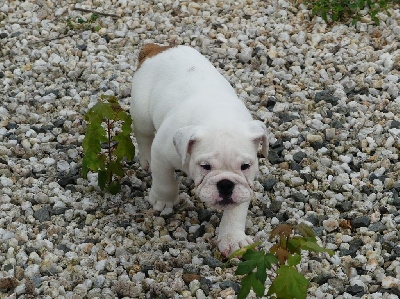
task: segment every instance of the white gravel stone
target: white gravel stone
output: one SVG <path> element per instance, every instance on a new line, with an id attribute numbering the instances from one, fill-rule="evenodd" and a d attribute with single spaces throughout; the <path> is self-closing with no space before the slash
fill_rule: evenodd
<path id="1" fill-rule="evenodd" d="M 70 170 L 70 164 L 66 161 L 65 161 L 62 160 L 57 162 L 57 170 L 61 172 L 64 172 Z"/>
<path id="2" fill-rule="evenodd" d="M 12 180 L 10 178 L 4 177 L 0 177 L 0 185 L 3 187 L 9 187 L 13 185 L 14 184 Z"/>
<path id="3" fill-rule="evenodd" d="M 323 221 L 323 227 L 324 227 L 326 231 L 331 232 L 339 228 L 339 222 L 337 220 L 333 219 L 328 219 Z"/>

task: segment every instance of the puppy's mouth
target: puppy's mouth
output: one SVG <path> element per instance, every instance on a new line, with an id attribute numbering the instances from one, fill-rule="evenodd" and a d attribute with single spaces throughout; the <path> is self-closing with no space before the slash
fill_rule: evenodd
<path id="1" fill-rule="evenodd" d="M 221 209 L 229 209 L 237 205 L 237 203 L 233 200 L 231 196 L 225 196 L 223 197 L 219 197 L 223 199 L 219 201 L 218 201 L 213 204 L 214 207 Z"/>

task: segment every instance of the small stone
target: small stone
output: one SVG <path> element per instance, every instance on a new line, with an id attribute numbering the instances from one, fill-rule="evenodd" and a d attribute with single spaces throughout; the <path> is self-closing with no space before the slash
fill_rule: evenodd
<path id="1" fill-rule="evenodd" d="M 338 103 L 339 99 L 339 98 L 333 95 L 332 91 L 328 90 L 323 90 L 325 91 L 316 92 L 314 100 L 317 103 L 323 100 L 324 101 L 333 105 L 335 105 Z"/>
<path id="2" fill-rule="evenodd" d="M 162 212 L 161 210 L 160 216 L 168 216 L 173 214 L 174 212 L 173 208 L 169 207 L 165 207 L 163 210 Z"/>
<path id="3" fill-rule="evenodd" d="M 65 119 L 61 118 L 59 119 L 58 119 L 52 124 L 56 127 L 59 128 L 63 127 L 64 123 L 65 123 Z"/>
<path id="4" fill-rule="evenodd" d="M 334 128 L 327 128 L 325 131 L 325 136 L 327 140 L 331 140 L 335 138 L 336 134 L 336 129 Z"/>
<path id="5" fill-rule="evenodd" d="M 301 202 L 305 203 L 309 201 L 307 197 L 303 194 L 299 192 L 297 192 L 291 195 L 291 197 L 297 202 Z"/>
<path id="6" fill-rule="evenodd" d="M 240 60 L 245 63 L 249 62 L 250 61 L 252 57 L 253 49 L 249 47 L 247 47 L 243 49 L 238 55 L 239 60 Z"/>
<path id="7" fill-rule="evenodd" d="M 347 292 L 351 294 L 351 295 L 355 295 L 359 296 L 363 294 L 364 292 L 364 288 L 362 286 L 356 285 L 352 285 L 354 286 L 350 286 L 347 288 Z"/>
<path id="8" fill-rule="evenodd" d="M 195 296 L 196 294 L 196 299 L 205 299 L 207 298 L 203 290 L 201 289 L 199 289 L 197 290 Z"/>
<path id="9" fill-rule="evenodd" d="M 207 222 L 210 221 L 211 215 L 212 217 L 212 212 L 210 210 L 206 209 L 200 209 L 197 211 L 198 215 L 198 219 L 200 222 L 201 223 L 205 221 Z"/>
<path id="10" fill-rule="evenodd" d="M 315 276 L 312 280 L 312 282 L 314 282 L 318 284 L 318 285 L 322 285 L 328 282 L 329 279 L 332 278 L 331 275 L 327 274 L 323 274 L 321 275 Z"/>
<path id="11" fill-rule="evenodd" d="M 85 51 L 87 49 L 87 45 L 85 44 L 80 44 L 82 45 L 78 45 L 77 48 L 82 51 Z"/>
<path id="12" fill-rule="evenodd" d="M 92 225 L 96 218 L 96 216 L 92 214 L 87 214 L 85 221 L 85 225 Z"/>
<path id="13" fill-rule="evenodd" d="M 181 227 L 179 227 L 174 231 L 173 236 L 177 239 L 187 239 L 187 237 L 188 233 Z"/>
<path id="14" fill-rule="evenodd" d="M 391 122 L 390 126 L 391 130 L 393 128 L 400 129 L 400 121 L 394 120 L 392 121 Z"/>
<path id="15" fill-rule="evenodd" d="M 65 172 L 70 170 L 70 164 L 66 161 L 62 160 L 58 162 L 57 163 L 57 170 L 60 172 Z"/>
<path id="16" fill-rule="evenodd" d="M 9 187 L 13 185 L 14 184 L 12 180 L 10 178 L 4 177 L 0 177 L 0 185 L 4 187 Z"/>
<path id="17" fill-rule="evenodd" d="M 164 227 L 165 225 L 165 219 L 162 217 L 155 217 L 153 221 L 153 226 L 155 227 L 159 226 L 160 227 Z"/>
<path id="18" fill-rule="evenodd" d="M 369 226 L 371 221 L 369 217 L 367 216 L 360 216 L 362 217 L 358 217 L 351 220 L 351 223 L 352 227 L 357 228 L 363 227 L 367 227 Z"/>
<path id="19" fill-rule="evenodd" d="M 303 159 L 307 157 L 306 153 L 305 153 L 301 151 L 298 152 L 297 151 L 294 155 L 293 153 L 293 160 L 298 163 L 301 163 Z"/>
<path id="20" fill-rule="evenodd" d="M 318 142 L 318 143 L 322 143 L 323 141 L 323 139 L 321 135 L 316 135 L 310 134 L 306 136 L 307 141 L 311 143 Z"/>
<path id="21" fill-rule="evenodd" d="M 350 201 L 343 201 L 345 202 L 338 203 L 336 207 L 339 211 L 343 212 L 347 212 L 351 210 L 352 208 L 352 202 Z"/>
<path id="22" fill-rule="evenodd" d="M 55 162 L 55 159 L 51 158 L 45 158 L 41 160 L 45 165 L 47 167 L 48 167 L 55 164 L 56 160 Z"/>
<path id="23" fill-rule="evenodd" d="M 194 295 L 199 288 L 200 290 L 200 281 L 196 279 L 194 280 L 192 280 L 189 284 L 189 289 L 192 295 Z"/>
<path id="24" fill-rule="evenodd" d="M 224 290 L 228 288 L 232 288 L 235 292 L 237 294 L 239 292 L 240 288 L 239 284 L 236 283 L 228 280 L 228 281 L 221 282 L 219 285 L 222 290 Z"/>
<path id="25" fill-rule="evenodd" d="M 212 281 L 206 278 L 202 277 L 200 280 L 200 287 L 204 292 L 206 296 L 208 296 L 210 291 L 210 289 L 212 285 Z"/>
<path id="26" fill-rule="evenodd" d="M 350 248 L 350 250 L 355 252 L 356 251 L 363 245 L 363 241 L 361 239 L 355 238 L 357 239 L 354 239 L 349 242 Z"/>
<path id="27" fill-rule="evenodd" d="M 204 259 L 204 263 L 212 268 L 221 267 L 223 267 L 224 263 L 217 259 L 210 256 L 206 256 Z"/>
<path id="28" fill-rule="evenodd" d="M 13 122 L 9 122 L 6 126 L 6 129 L 9 130 L 10 130 L 18 128 L 19 125 L 18 124 Z"/>
<path id="29" fill-rule="evenodd" d="M 60 186 L 65 188 L 68 185 L 76 185 L 77 183 L 77 177 L 75 176 L 66 176 L 59 179 L 58 183 Z"/>
<path id="30" fill-rule="evenodd" d="M 273 213 L 278 213 L 280 211 L 282 204 L 282 202 L 280 201 L 274 200 L 272 201 L 271 202 L 269 208 Z"/>
<path id="31" fill-rule="evenodd" d="M 187 274 L 199 274 L 199 270 L 198 267 L 192 264 L 184 264 L 183 267 L 183 272 Z"/>
<path id="32" fill-rule="evenodd" d="M 274 186 L 276 185 L 277 181 L 274 177 L 270 176 L 269 176 L 262 182 L 262 186 L 264 187 L 264 190 L 269 192 L 272 191 Z"/>
<path id="33" fill-rule="evenodd" d="M 33 213 L 34 218 L 40 222 L 50 221 L 51 220 L 50 211 L 48 207 L 44 207 L 38 210 Z"/>
<path id="34" fill-rule="evenodd" d="M 269 151 L 268 156 L 268 160 L 269 160 L 271 164 L 277 164 L 283 161 L 283 157 L 281 156 L 282 150 L 276 149 L 271 148 Z"/>
<path id="35" fill-rule="evenodd" d="M 331 232 L 339 228 L 339 222 L 337 220 L 333 219 L 328 219 L 323 221 L 323 226 L 327 232 Z"/>
<path id="36" fill-rule="evenodd" d="M 295 187 L 300 186 L 304 184 L 304 180 L 302 178 L 298 177 L 292 177 L 290 180 L 292 185 Z"/>
<path id="37" fill-rule="evenodd" d="M 397 289 L 400 285 L 400 279 L 395 278 L 390 276 L 387 276 L 382 279 L 382 288 L 389 289 L 389 288 L 393 288 L 397 287 Z"/>
<path id="38" fill-rule="evenodd" d="M 201 278 L 200 275 L 191 273 L 186 273 L 182 275 L 182 278 L 187 285 L 189 285 L 192 281 L 196 280 L 200 281 Z"/>

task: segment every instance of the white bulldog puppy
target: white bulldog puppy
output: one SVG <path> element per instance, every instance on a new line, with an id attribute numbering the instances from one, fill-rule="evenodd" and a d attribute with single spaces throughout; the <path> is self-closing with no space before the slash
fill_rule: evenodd
<path id="1" fill-rule="evenodd" d="M 245 234 L 245 225 L 247 212 L 252 193 L 253 181 L 258 170 L 257 153 L 260 141 L 262 141 L 262 152 L 267 158 L 268 147 L 266 126 L 262 122 L 254 120 L 227 80 L 217 71 L 207 59 L 194 49 L 186 46 L 160 46 L 148 43 L 139 53 L 139 66 L 133 78 L 131 112 L 133 120 L 134 132 L 137 141 L 141 166 L 152 171 L 152 185 L 149 195 L 149 200 L 155 209 L 160 211 L 167 207 L 172 207 L 178 203 L 178 185 L 174 173 L 175 169 L 180 169 L 193 179 L 196 187 L 196 194 L 206 205 L 224 210 L 218 233 L 218 246 L 221 253 L 227 256 L 237 249 L 252 243 L 252 239 Z"/>

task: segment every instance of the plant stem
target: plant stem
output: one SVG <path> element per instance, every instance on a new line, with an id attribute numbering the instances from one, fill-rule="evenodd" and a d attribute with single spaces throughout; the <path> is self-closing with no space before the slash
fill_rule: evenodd
<path id="1" fill-rule="evenodd" d="M 111 134 L 111 130 L 112 124 L 111 126 L 110 121 L 111 120 L 107 119 L 107 125 L 108 143 L 108 167 L 111 163 L 112 159 L 111 142 L 112 141 Z M 109 183 L 113 182 L 112 181 L 112 173 L 110 170 L 109 175 Z"/>

